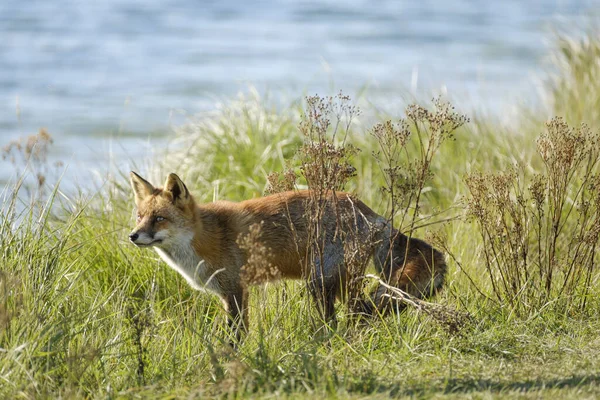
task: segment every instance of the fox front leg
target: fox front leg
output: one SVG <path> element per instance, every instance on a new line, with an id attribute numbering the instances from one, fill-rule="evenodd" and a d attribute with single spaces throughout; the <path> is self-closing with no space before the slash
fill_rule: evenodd
<path id="1" fill-rule="evenodd" d="M 243 339 L 243 335 L 247 334 L 248 328 L 248 312 L 247 308 L 248 304 L 248 290 L 240 286 L 237 289 L 223 297 L 223 302 L 227 312 L 228 312 L 228 326 L 231 334 L 235 341 L 232 340 L 234 346 Z"/>

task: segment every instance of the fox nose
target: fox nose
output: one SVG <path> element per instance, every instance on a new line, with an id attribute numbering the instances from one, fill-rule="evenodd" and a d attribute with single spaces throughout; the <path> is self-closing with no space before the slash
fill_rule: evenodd
<path id="1" fill-rule="evenodd" d="M 129 235 L 129 238 L 131 242 L 135 242 L 138 239 L 139 235 L 139 234 L 134 232 Z"/>

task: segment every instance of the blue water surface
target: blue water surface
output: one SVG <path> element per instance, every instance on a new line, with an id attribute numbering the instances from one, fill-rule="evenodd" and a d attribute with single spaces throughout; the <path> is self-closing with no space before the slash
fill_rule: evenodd
<path id="1" fill-rule="evenodd" d="M 166 131 L 184 115 L 211 109 L 217 99 L 228 98 L 251 84 L 261 92 L 282 93 L 293 99 L 308 93 L 330 94 L 339 90 L 352 95 L 366 86 L 368 100 L 385 110 L 410 94 L 417 97 L 446 92 L 470 106 L 495 110 L 518 101 L 535 101 L 535 76 L 541 76 L 553 28 L 579 30 L 599 8 L 600 0 L 500 1 L 464 0 L 442 1 L 252 1 L 126 0 L 81 1 L 69 0 L 0 1 L 0 145 L 44 127 L 55 137 L 58 156 L 83 168 L 98 166 L 112 147 L 120 156 L 139 157 L 144 151 L 147 137 Z M 0 162 L 0 179 L 5 179 L 10 165 Z"/>

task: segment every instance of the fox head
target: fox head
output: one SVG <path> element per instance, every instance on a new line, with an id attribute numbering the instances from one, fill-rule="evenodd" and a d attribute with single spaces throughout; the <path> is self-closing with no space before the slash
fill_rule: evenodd
<path id="1" fill-rule="evenodd" d="M 140 247 L 151 246 L 167 249 L 175 245 L 179 245 L 186 240 L 190 241 L 194 234 L 194 201 L 187 188 L 178 176 L 173 173 L 169 174 L 163 188 L 156 188 L 133 171 L 129 176 L 134 193 L 137 210 L 137 224 L 134 230 L 130 233 L 129 238 L 131 242 Z"/>

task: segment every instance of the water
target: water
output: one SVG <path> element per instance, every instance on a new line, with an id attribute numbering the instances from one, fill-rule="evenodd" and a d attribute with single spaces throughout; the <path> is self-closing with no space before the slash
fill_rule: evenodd
<path id="1" fill-rule="evenodd" d="M 217 98 L 230 97 L 250 84 L 262 91 L 284 93 L 294 99 L 305 93 L 329 94 L 340 89 L 351 95 L 368 85 L 368 99 L 381 108 L 389 107 L 410 93 L 420 96 L 445 91 L 468 104 L 495 109 L 512 102 L 533 99 L 532 75 L 539 74 L 552 25 L 577 27 L 599 8 L 600 1 L 531 1 L 511 0 L 502 2 L 474 1 L 265 1 L 261 2 L 172 0 L 106 0 L 94 2 L 70 0 L 31 0 L 27 2 L 3 0 L 0 4 L 0 145 L 45 126 L 54 136 L 57 144 L 54 155 L 81 169 L 99 167 L 112 147 L 118 157 L 144 157 L 148 137 L 182 121 L 178 116 L 210 109 Z M 6 180 L 11 166 L 0 161 L 0 180 Z"/>

